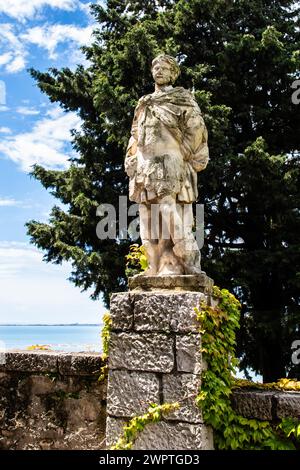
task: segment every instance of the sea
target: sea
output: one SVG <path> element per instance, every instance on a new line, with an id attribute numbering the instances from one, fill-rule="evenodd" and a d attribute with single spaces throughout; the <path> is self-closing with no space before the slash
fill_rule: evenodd
<path id="1" fill-rule="evenodd" d="M 23 349 L 27 349 L 32 347 L 43 346 L 43 349 L 70 352 L 101 352 L 101 337 L 100 337 L 102 325 L 88 324 L 77 324 L 71 325 L 67 324 L 59 325 L 0 325 L 0 350 Z"/>

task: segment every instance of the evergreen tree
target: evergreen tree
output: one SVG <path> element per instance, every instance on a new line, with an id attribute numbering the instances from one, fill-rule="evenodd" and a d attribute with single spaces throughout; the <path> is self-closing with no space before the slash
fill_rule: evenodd
<path id="1" fill-rule="evenodd" d="M 75 71 L 51 69 L 46 73 L 31 71 L 41 90 L 67 111 L 76 111 L 83 120 L 81 132 L 73 132 L 73 144 L 77 152 L 66 171 L 49 171 L 40 166 L 34 166 L 33 176 L 67 206 L 66 211 L 54 206 L 48 225 L 34 221 L 27 223 L 32 242 L 46 251 L 45 260 L 56 263 L 69 259 L 73 266 L 71 281 L 85 289 L 93 286 L 95 299 L 102 292 L 107 303 L 110 292 L 126 289 L 124 256 L 128 253 L 130 240 L 99 240 L 96 235 L 96 208 L 101 203 L 112 203 L 117 209 L 119 195 L 128 195 L 128 180 L 124 173 L 123 162 L 135 105 L 139 97 L 153 91 L 150 67 L 152 58 L 161 51 L 177 56 L 183 72 L 177 84 L 194 90 L 209 130 L 210 164 L 199 178 L 200 202 L 205 203 L 206 243 L 202 251 L 204 268 L 217 284 L 235 291 L 243 303 L 242 326 L 239 339 L 239 351 L 243 367 L 251 367 L 269 381 L 297 372 L 291 363 L 291 344 L 299 332 L 300 243 L 299 189 L 299 107 L 292 103 L 292 83 L 299 75 L 300 52 L 299 23 L 299 8 L 294 0 L 253 0 L 174 0 L 146 1 L 108 0 L 105 8 L 99 5 L 91 7 L 100 27 L 94 34 L 94 44 L 83 49 L 91 64 L 86 68 L 79 66 Z"/>

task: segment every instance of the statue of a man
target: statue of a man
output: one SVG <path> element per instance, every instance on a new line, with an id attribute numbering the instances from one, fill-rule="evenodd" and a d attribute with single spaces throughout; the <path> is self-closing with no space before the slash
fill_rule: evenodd
<path id="1" fill-rule="evenodd" d="M 154 93 L 141 97 L 135 110 L 130 139 L 125 160 L 125 169 L 130 179 L 129 188 L 129 199 L 139 203 L 140 221 L 140 235 L 147 254 L 148 268 L 143 274 L 151 275 L 196 274 L 201 272 L 200 261 L 200 252 L 192 231 L 193 223 L 192 203 L 197 200 L 197 172 L 202 171 L 208 164 L 207 130 L 198 105 L 190 91 L 180 87 L 171 86 L 180 74 L 180 69 L 175 59 L 169 55 L 161 54 L 152 61 L 152 73 L 155 83 Z"/>

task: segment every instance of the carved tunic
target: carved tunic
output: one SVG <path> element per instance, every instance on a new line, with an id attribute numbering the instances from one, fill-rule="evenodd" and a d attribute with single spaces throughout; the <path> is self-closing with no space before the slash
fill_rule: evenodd
<path id="1" fill-rule="evenodd" d="M 180 87 L 173 88 L 169 86 L 167 90 L 144 96 L 140 99 L 136 108 L 131 132 L 131 136 L 128 146 L 125 161 L 125 169 L 130 177 L 129 194 L 130 200 L 140 203 L 154 202 L 167 195 L 172 195 L 178 202 L 190 203 L 196 200 L 198 196 L 197 185 L 197 172 L 203 170 L 208 162 L 207 131 L 199 108 L 194 98 L 190 92 Z"/>

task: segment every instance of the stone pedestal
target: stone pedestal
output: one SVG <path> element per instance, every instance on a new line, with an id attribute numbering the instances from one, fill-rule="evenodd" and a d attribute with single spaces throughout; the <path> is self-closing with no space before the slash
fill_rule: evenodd
<path id="1" fill-rule="evenodd" d="M 157 278 L 136 277 L 130 281 L 131 291 L 112 295 L 110 310 L 112 321 L 112 327 L 110 343 L 107 412 L 107 447 L 113 446 L 121 434 L 123 425 L 133 417 L 145 413 L 151 403 L 158 404 L 180 402 L 180 409 L 165 416 L 163 420 L 157 423 L 147 425 L 135 442 L 134 449 L 153 450 L 174 450 L 213 449 L 212 431 L 204 424 L 201 412 L 195 403 L 195 399 L 200 390 L 203 365 L 201 354 L 201 337 L 194 307 L 200 308 L 200 301 L 210 302 L 210 292 L 213 281 L 203 274 L 200 287 L 197 282 L 198 292 L 192 289 L 184 290 L 184 281 L 191 285 L 193 276 L 173 276 L 173 280 Z M 142 290 L 147 285 L 147 291 Z"/>

